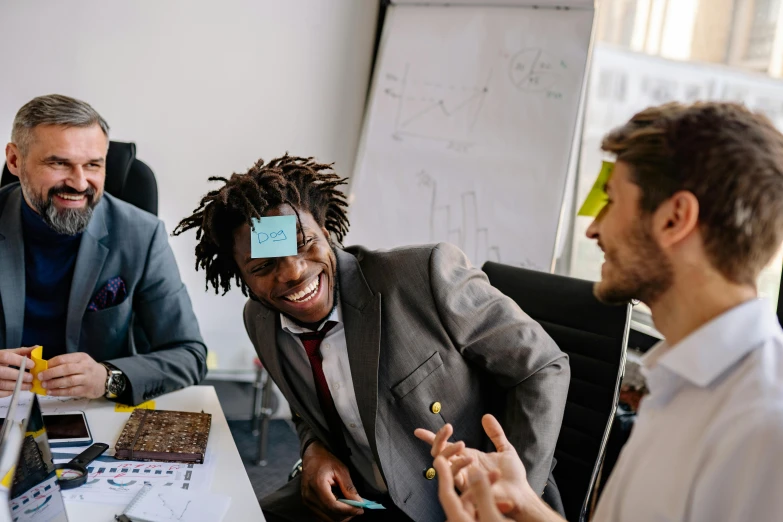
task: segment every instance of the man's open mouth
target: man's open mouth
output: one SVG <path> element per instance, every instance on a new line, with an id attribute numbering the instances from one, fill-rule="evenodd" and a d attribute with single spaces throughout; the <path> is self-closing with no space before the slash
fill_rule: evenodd
<path id="1" fill-rule="evenodd" d="M 294 303 L 304 303 L 314 298 L 317 294 L 320 288 L 322 276 L 323 272 L 303 289 L 295 293 L 283 296 L 284 299 Z"/>

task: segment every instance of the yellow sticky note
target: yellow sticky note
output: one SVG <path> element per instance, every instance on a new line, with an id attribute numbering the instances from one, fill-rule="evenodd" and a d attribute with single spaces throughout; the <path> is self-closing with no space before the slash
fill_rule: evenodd
<path id="1" fill-rule="evenodd" d="M 208 351 L 207 354 L 207 368 L 211 370 L 212 369 L 217 369 L 218 367 L 218 358 L 216 352 L 212 351 Z"/>
<path id="2" fill-rule="evenodd" d="M 610 178 L 614 167 L 614 162 L 603 161 L 601 170 L 598 177 L 586 198 L 578 213 L 579 216 L 596 217 L 601 211 L 608 201 L 608 196 L 605 190 L 606 185 Z"/>
<path id="3" fill-rule="evenodd" d="M 12 481 L 14 476 L 15 470 L 15 466 L 13 466 L 7 473 L 0 483 L 3 487 L 8 488 L 10 489 Z"/>
<path id="4" fill-rule="evenodd" d="M 25 437 L 30 436 L 34 439 L 36 439 L 42 435 L 46 432 L 45 428 L 42 428 L 34 432 L 29 431 L 25 433 Z"/>
<path id="5" fill-rule="evenodd" d="M 136 406 L 131 406 L 117 403 L 115 406 L 115 412 L 131 412 L 137 409 L 142 409 L 155 410 L 155 401 L 151 401 L 147 401 Z"/>
<path id="6" fill-rule="evenodd" d="M 31 357 L 34 363 L 34 367 L 31 372 L 33 376 L 32 391 L 37 394 L 42 395 L 47 395 L 46 389 L 42 388 L 40 380 L 38 380 L 38 374 L 48 368 L 48 361 L 43 359 L 42 346 L 37 346 L 31 353 Z"/>

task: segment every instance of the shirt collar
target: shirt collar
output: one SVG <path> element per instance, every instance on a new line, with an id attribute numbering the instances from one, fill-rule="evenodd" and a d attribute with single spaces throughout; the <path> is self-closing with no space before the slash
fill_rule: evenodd
<path id="1" fill-rule="evenodd" d="M 283 330 L 294 335 L 299 335 L 299 334 L 314 331 L 298 325 L 285 315 L 280 312 L 281 327 Z M 328 317 L 323 320 L 316 331 L 320 331 L 328 321 L 332 321 L 338 323 L 338 325 L 342 325 L 342 314 L 340 301 L 338 298 L 336 305 Z"/>
<path id="2" fill-rule="evenodd" d="M 701 327 L 677 344 L 671 347 L 664 341 L 659 343 L 645 355 L 642 361 L 642 372 L 648 380 L 649 388 L 653 391 L 656 384 L 663 385 L 671 380 L 659 375 L 662 370 L 670 372 L 700 387 L 706 387 L 727 371 L 748 353 L 762 344 L 765 340 L 782 334 L 781 326 L 768 301 L 764 299 L 753 299 L 731 309 Z"/>

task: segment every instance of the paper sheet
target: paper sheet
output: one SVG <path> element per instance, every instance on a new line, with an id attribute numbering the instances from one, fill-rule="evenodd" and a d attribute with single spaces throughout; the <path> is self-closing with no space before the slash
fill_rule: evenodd
<path id="1" fill-rule="evenodd" d="M 71 397 L 57 397 L 45 395 L 39 395 L 38 399 L 43 414 L 60 413 L 74 411 L 84 411 L 90 403 L 90 399 Z M 0 398 L 0 417 L 6 417 L 10 403 L 11 397 Z M 33 396 L 30 394 L 29 398 L 20 398 L 20 405 Z"/>
<path id="2" fill-rule="evenodd" d="M 56 478 L 52 476 L 39 484 L 29 489 L 19 496 L 9 501 L 7 505 L 11 512 L 13 522 L 67 522 L 66 509 L 62 498 L 57 492 Z"/>
<path id="3" fill-rule="evenodd" d="M 63 496 L 66 502 L 87 502 L 117 504 L 128 504 L 145 483 L 193 491 L 208 491 L 211 486 L 215 471 L 217 438 L 214 432 L 210 436 L 204 464 L 188 464 L 165 462 L 143 462 L 118 460 L 104 454 L 88 466 L 88 480 L 86 484 L 72 490 L 63 491 Z M 55 463 L 68 462 L 85 448 L 72 448 L 67 452 L 60 448 L 55 448 L 53 455 Z"/>
<path id="4" fill-rule="evenodd" d="M 230 506 L 231 498 L 225 495 L 207 494 L 202 493 L 198 495 L 187 491 L 152 486 L 143 489 L 124 513 L 130 518 L 159 522 L 165 521 L 196 522 L 220 522 L 224 517 Z"/>
<path id="5" fill-rule="evenodd" d="M 214 467 L 207 464 L 185 464 L 162 462 L 143 462 L 119 461 L 111 457 L 103 457 L 87 467 L 89 476 L 86 484 L 72 490 L 62 491 L 66 501 L 120 504 L 127 504 L 145 483 L 181 489 L 199 491 L 207 491 L 211 483 Z M 57 458 L 61 453 L 55 452 L 55 463 L 68 462 L 73 457 Z"/>

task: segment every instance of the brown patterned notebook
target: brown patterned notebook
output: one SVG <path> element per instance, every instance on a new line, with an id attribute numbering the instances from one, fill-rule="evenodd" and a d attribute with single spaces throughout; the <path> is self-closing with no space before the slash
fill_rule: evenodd
<path id="1" fill-rule="evenodd" d="M 196 463 L 203 463 L 211 424 L 211 414 L 160 410 L 135 409 L 132 413 L 123 430 L 115 446 L 115 458 L 121 460 L 158 461 Z"/>

